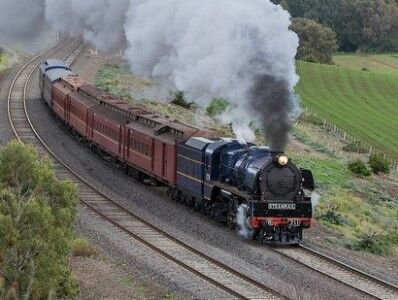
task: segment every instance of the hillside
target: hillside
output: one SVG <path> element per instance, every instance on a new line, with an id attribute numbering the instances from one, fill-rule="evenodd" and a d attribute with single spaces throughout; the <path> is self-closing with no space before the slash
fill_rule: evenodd
<path id="1" fill-rule="evenodd" d="M 381 151 L 395 158 L 398 156 L 398 55 L 375 55 L 369 56 L 341 55 L 335 57 L 335 65 L 322 65 L 299 61 L 297 67 L 301 80 L 297 89 L 302 99 L 303 105 L 323 117 L 334 123 L 352 135 L 373 145 Z"/>

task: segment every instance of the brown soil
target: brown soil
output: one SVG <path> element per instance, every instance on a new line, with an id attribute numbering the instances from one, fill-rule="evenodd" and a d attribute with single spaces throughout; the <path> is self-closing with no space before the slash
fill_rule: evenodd
<path id="1" fill-rule="evenodd" d="M 131 275 L 131 272 L 127 272 L 108 259 L 103 257 L 98 256 L 93 258 L 75 257 L 71 257 L 70 264 L 73 270 L 73 274 L 78 282 L 80 290 L 80 294 L 78 299 L 116 299 L 121 300 L 126 299 L 159 299 L 163 298 L 162 292 L 158 291 L 148 282 L 143 282 L 139 279 Z"/>

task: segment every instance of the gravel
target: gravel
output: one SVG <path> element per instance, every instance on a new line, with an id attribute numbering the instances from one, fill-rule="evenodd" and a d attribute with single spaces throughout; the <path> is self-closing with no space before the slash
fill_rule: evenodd
<path id="1" fill-rule="evenodd" d="M 8 90 L 14 77 L 17 72 L 17 68 L 7 71 L 2 75 L 0 75 L 0 145 L 6 144 L 10 139 L 14 138 L 14 136 L 8 120 L 7 103 L 8 94 Z"/>

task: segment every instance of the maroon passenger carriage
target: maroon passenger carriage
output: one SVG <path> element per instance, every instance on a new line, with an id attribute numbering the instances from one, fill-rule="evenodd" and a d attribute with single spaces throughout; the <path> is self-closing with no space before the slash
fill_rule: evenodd
<path id="1" fill-rule="evenodd" d="M 171 186 L 176 186 L 177 152 L 177 144 L 194 136 L 204 136 L 209 137 L 213 134 L 206 130 L 190 126 L 168 118 L 164 118 L 129 104 L 125 101 L 111 95 L 84 82 L 66 66 L 55 60 L 48 60 L 41 66 L 41 74 L 46 74 L 43 79 L 51 80 L 54 84 L 41 85 L 42 96 L 58 118 L 65 122 L 68 126 L 89 141 L 91 145 L 121 161 L 127 171 L 132 173 L 136 179 L 141 179 L 147 175 Z M 51 75 L 51 68 L 46 70 L 46 65 L 57 65 L 56 72 Z"/>

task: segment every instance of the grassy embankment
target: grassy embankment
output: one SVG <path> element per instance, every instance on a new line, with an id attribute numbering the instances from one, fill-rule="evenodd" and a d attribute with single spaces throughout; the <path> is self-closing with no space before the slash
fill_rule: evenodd
<path id="1" fill-rule="evenodd" d="M 320 120 L 311 115 L 304 115 L 294 128 L 295 139 L 290 143 L 287 152 L 299 166 L 311 169 L 314 173 L 317 184 L 317 189 L 321 197 L 317 210 L 317 218 L 320 223 L 332 230 L 334 234 L 324 238 L 333 243 L 337 243 L 349 248 L 385 255 L 397 255 L 396 248 L 398 244 L 398 178 L 395 173 L 388 176 L 373 176 L 367 179 L 357 178 L 348 171 L 347 162 L 353 159 L 367 160 L 368 154 L 347 153 L 342 150 L 347 143 L 343 141 L 342 137 L 321 126 Z M 138 79 L 129 73 L 127 68 L 112 65 L 103 67 L 99 72 L 94 84 L 115 94 L 123 96 L 130 100 L 135 104 L 163 115 L 167 115 L 182 121 L 195 124 L 197 117 L 196 113 L 167 103 L 146 100 L 138 101 L 131 99 L 130 95 L 140 93 L 149 83 Z M 311 68 L 318 70 L 318 76 L 333 75 L 322 79 L 329 86 L 328 80 L 341 81 L 338 75 L 339 67 L 335 66 L 319 66 L 298 62 L 303 82 L 299 87 L 299 91 L 313 89 L 308 95 L 317 95 L 321 80 L 309 71 Z M 202 114 L 202 125 L 214 129 L 224 136 L 233 134 L 227 126 L 220 126 L 214 119 Z M 335 85 L 341 89 L 340 94 L 349 93 L 353 95 L 355 90 L 346 86 Z M 327 95 L 328 87 L 322 89 L 322 99 L 333 101 L 333 95 Z M 312 98 L 308 99 L 303 91 L 303 104 L 311 103 Z M 357 105 L 361 107 L 360 96 L 356 97 Z M 341 68 L 343 73 L 350 74 L 350 70 Z M 313 87 L 308 83 L 316 79 L 314 85 L 319 87 Z M 362 74 L 361 71 L 352 70 L 353 74 Z M 364 100 L 363 105 L 369 105 Z M 351 126 L 356 126 L 354 121 Z M 363 74 L 367 78 L 368 74 Z"/>
<path id="2" fill-rule="evenodd" d="M 369 153 L 358 154 L 342 151 L 346 143 L 342 137 L 323 127 L 321 120 L 311 114 L 302 116 L 300 124 L 295 128 L 295 137 L 313 150 L 307 155 L 300 151 L 293 156 L 300 165 L 311 168 L 315 173 L 321 198 L 317 211 L 317 219 L 325 226 L 332 229 L 336 234 L 330 241 L 340 243 L 349 248 L 385 255 L 390 254 L 397 256 L 398 234 L 398 177 L 396 172 L 387 176 L 374 176 L 365 179 L 353 176 L 347 169 L 347 163 L 355 159 L 368 160 Z M 302 99 L 303 105 L 320 116 L 335 124 L 353 136 L 370 144 L 394 158 L 398 158 L 398 55 L 385 55 L 364 56 L 350 55 L 341 55 L 334 57 L 335 65 L 321 65 L 298 61 L 297 65 L 301 80 L 297 90 Z"/>

